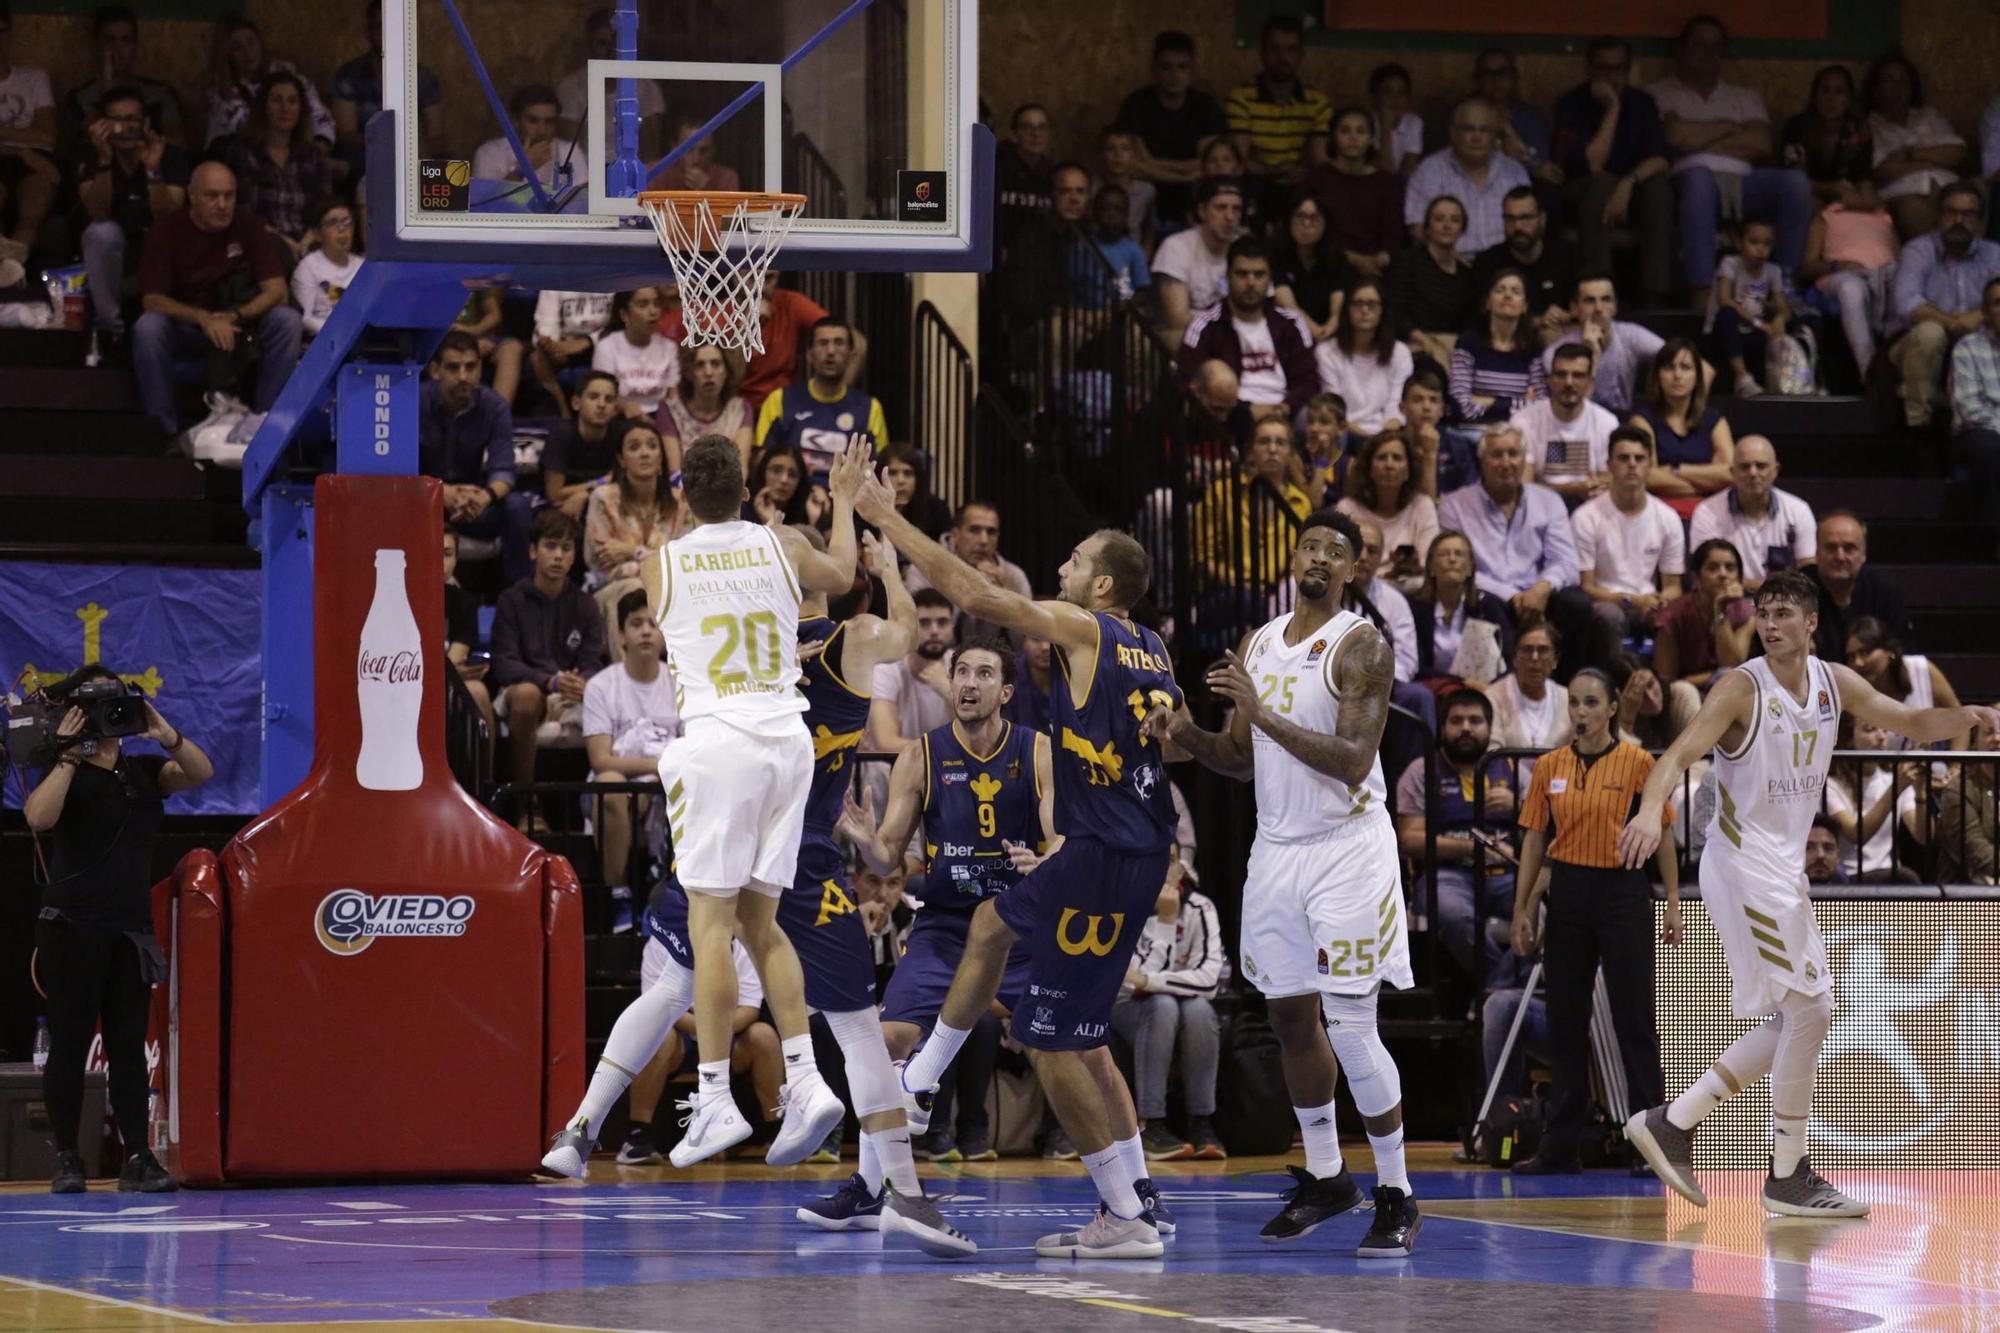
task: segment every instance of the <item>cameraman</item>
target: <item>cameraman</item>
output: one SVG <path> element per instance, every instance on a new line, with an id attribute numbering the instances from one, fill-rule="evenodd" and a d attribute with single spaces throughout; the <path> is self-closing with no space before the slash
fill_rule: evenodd
<path id="1" fill-rule="evenodd" d="M 124 756 L 119 739 L 86 737 L 86 712 L 71 705 L 58 725 L 57 760 L 24 803 L 23 814 L 32 832 L 51 835 L 49 878 L 37 927 L 37 976 L 46 994 L 51 1044 L 43 1085 L 57 1157 L 52 1193 L 83 1193 L 86 1181 L 78 1144 L 86 1058 L 100 1021 L 109 1071 L 111 1105 L 129 1153 L 118 1182 L 121 1191 L 166 1192 L 177 1184 L 145 1145 L 149 1085 L 145 1051 L 151 987 L 163 978 L 163 956 L 154 934 L 150 899 L 152 853 L 167 796 L 196 787 L 214 775 L 210 759 L 148 704 L 145 738 L 159 745 L 167 755 Z M 48 698 L 59 706 L 88 681 L 119 679 L 102 664 L 91 664 L 48 689 Z"/>

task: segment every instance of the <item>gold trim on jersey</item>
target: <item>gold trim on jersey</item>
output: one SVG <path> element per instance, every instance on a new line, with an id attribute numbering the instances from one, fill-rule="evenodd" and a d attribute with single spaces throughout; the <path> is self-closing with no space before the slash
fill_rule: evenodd
<path id="1" fill-rule="evenodd" d="M 837 622 L 835 629 L 828 636 L 818 660 L 829 677 L 845 691 L 857 698 L 872 698 L 872 692 L 856 689 L 843 678 L 836 664 L 839 660 L 836 642 L 847 627 L 849 622 Z"/>
<path id="2" fill-rule="evenodd" d="M 1030 749 L 1030 766 L 1032 771 L 1034 787 L 1038 804 L 1044 796 L 1042 775 L 1040 770 L 1039 751 L 1041 745 L 1049 743 L 1049 739 L 1045 734 L 1037 733 Z"/>
<path id="3" fill-rule="evenodd" d="M 662 569 L 662 582 L 661 605 L 658 609 L 655 619 L 657 624 L 663 624 L 670 606 L 673 589 L 673 564 L 669 557 L 668 545 L 663 545 L 658 554 Z"/>
<path id="4" fill-rule="evenodd" d="M 1734 753 L 1717 744 L 1716 753 L 1726 760 L 1733 762 L 1743 760 L 1760 729 L 1765 692 L 1760 676 L 1746 665 L 1737 669 L 1744 670 L 1752 682 L 1754 693 L 1751 722 L 1744 739 Z"/>
<path id="5" fill-rule="evenodd" d="M 1003 720 L 1003 727 L 999 739 L 991 753 L 983 755 L 979 754 L 974 750 L 961 730 L 958 722 L 956 718 L 949 724 L 954 738 L 968 757 L 980 764 L 990 764 L 1006 746 L 1010 738 L 1013 727 L 1011 721 Z"/>
<path id="6" fill-rule="evenodd" d="M 932 793 L 932 779 L 933 763 L 930 739 L 930 734 L 926 731 L 921 738 L 924 760 L 924 788 L 923 809 L 927 812 L 931 809 Z"/>
<path id="7" fill-rule="evenodd" d="M 787 584 L 797 602 L 803 603 L 802 586 L 784 550 L 782 542 L 774 531 L 770 528 L 759 526 L 759 530 L 765 533 L 773 545 L 778 563 L 784 573 Z"/>
<path id="8" fill-rule="evenodd" d="M 1718 781 L 1717 827 L 1727 840 L 1740 851 L 1742 847 L 1742 840 L 1739 815 L 1733 798 L 1725 785 Z"/>
<path id="9" fill-rule="evenodd" d="M 1103 630 L 1103 623 L 1099 616 L 1108 613 L 1088 612 L 1091 618 L 1095 639 L 1092 651 L 1093 669 L 1089 685 L 1081 699 L 1077 699 L 1072 685 L 1071 689 L 1072 705 L 1080 713 L 1087 705 L 1101 671 L 1101 661 Z M 1062 667 L 1066 685 L 1071 685 L 1071 673 L 1066 653 L 1058 649 L 1058 661 Z"/>

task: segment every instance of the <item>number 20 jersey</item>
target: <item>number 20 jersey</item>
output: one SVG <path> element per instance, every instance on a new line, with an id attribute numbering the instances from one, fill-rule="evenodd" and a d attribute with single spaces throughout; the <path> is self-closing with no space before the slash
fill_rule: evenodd
<path id="1" fill-rule="evenodd" d="M 718 718 L 751 733 L 776 737 L 799 733 L 807 701 L 796 688 L 800 675 L 797 659 L 798 613 L 801 596 L 797 579 L 774 531 L 752 522 L 705 523 L 662 549 L 662 604 L 658 618 L 678 690 L 680 713 L 684 719 Z"/>

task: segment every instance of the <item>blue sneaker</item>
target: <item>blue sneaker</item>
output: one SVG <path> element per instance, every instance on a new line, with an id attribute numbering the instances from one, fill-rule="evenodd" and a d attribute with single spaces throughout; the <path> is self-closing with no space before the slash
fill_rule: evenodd
<path id="1" fill-rule="evenodd" d="M 798 1220 L 823 1231 L 879 1231 L 883 1202 L 880 1195 L 870 1193 L 861 1175 L 856 1172 L 832 1194 L 801 1206 L 795 1211 Z"/>
<path id="2" fill-rule="evenodd" d="M 1160 1192 L 1148 1178 L 1135 1182 L 1135 1190 L 1160 1235 L 1164 1236 L 1173 1235 L 1177 1229 L 1177 1221 L 1165 1204 Z"/>
<path id="3" fill-rule="evenodd" d="M 633 896 L 630 887 L 620 885 L 610 888 L 611 910 L 611 929 L 614 934 L 630 933 L 633 929 L 635 922 Z"/>

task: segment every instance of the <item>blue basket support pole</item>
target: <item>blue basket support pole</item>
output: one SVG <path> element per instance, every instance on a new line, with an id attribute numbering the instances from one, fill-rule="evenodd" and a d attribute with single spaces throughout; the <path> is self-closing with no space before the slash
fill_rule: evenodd
<path id="1" fill-rule="evenodd" d="M 607 195 L 616 198 L 634 197 L 639 193 L 645 179 L 644 168 L 639 156 L 639 113 L 636 79 L 622 76 L 616 79 L 612 129 L 613 159 L 606 170 L 605 189 Z M 613 17 L 615 56 L 620 61 L 637 60 L 638 43 L 638 0 L 618 0 Z"/>

